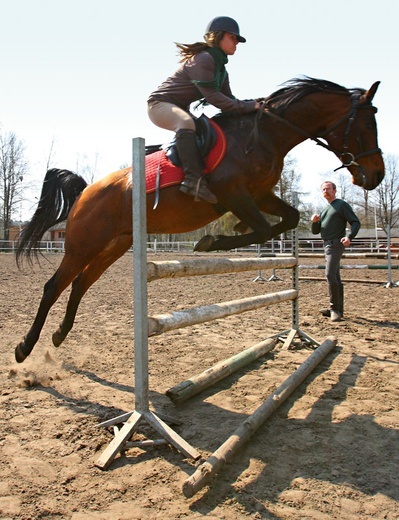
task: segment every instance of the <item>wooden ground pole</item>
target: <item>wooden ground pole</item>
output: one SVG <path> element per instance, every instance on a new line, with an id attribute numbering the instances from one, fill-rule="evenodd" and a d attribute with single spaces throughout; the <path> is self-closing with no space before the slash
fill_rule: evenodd
<path id="1" fill-rule="evenodd" d="M 251 437 L 256 431 L 291 394 L 304 380 L 337 344 L 337 339 L 331 336 L 326 339 L 307 359 L 294 373 L 285 380 L 276 391 L 272 393 L 260 407 L 242 423 L 236 431 L 202 464 L 197 469 L 183 484 L 183 492 L 186 497 L 190 498 L 201 489 L 210 482 L 213 477 L 222 469 L 223 465 L 233 457 Z"/>

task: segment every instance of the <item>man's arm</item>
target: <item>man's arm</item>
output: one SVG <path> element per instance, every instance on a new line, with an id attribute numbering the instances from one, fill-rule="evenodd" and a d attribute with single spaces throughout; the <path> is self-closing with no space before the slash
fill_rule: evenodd
<path id="1" fill-rule="evenodd" d="M 355 238 L 359 231 L 361 226 L 360 220 L 359 219 L 349 204 L 345 204 L 345 217 L 347 221 L 350 225 L 350 231 L 348 235 L 347 236 L 351 241 Z"/>
<path id="2" fill-rule="evenodd" d="M 321 222 L 320 215 L 318 214 L 314 214 L 311 218 L 312 225 L 311 226 L 311 232 L 314 234 L 319 234 L 321 229 Z"/>

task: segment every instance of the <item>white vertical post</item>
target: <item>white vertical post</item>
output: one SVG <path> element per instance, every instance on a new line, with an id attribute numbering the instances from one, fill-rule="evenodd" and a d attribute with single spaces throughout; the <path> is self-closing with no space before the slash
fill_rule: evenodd
<path id="1" fill-rule="evenodd" d="M 389 223 L 388 222 L 386 231 L 387 235 L 387 255 L 388 269 L 387 267 L 388 273 L 388 281 L 386 285 L 387 288 L 391 288 L 395 285 L 392 280 L 392 267 L 391 246 L 391 228 Z"/>
<path id="2" fill-rule="evenodd" d="M 123 427 L 115 433 L 114 438 L 98 459 L 96 465 L 102 469 L 106 469 L 115 457 L 123 448 L 141 422 L 145 420 L 173 446 L 187 456 L 196 459 L 200 458 L 200 453 L 191 446 L 176 433 L 153 412 L 149 410 L 148 344 L 148 309 L 147 286 L 147 239 L 146 216 L 146 185 L 145 162 L 145 146 L 143 138 L 134 138 L 132 145 L 133 154 L 132 169 L 132 207 L 133 229 L 133 261 L 134 303 L 133 301 L 134 324 L 135 394 L 135 411 L 102 423 L 103 426 L 124 422 Z"/>
<path id="3" fill-rule="evenodd" d="M 258 270 L 258 275 L 253 281 L 253 282 L 260 281 L 266 281 L 264 277 L 262 275 L 261 269 Z M 261 244 L 259 244 L 257 245 L 258 257 L 261 257 Z"/>
<path id="4" fill-rule="evenodd" d="M 317 341 L 299 329 L 299 299 L 297 298 L 292 301 L 292 328 L 288 331 L 287 331 L 282 334 L 287 334 L 285 341 L 283 345 L 283 349 L 289 349 L 296 336 L 302 340 L 312 345 L 320 345 Z M 292 256 L 296 257 L 297 263 L 293 268 L 292 279 L 292 288 L 299 292 L 299 279 L 298 272 L 299 252 L 297 228 L 292 229 Z M 292 192 L 292 206 L 298 209 L 298 196 L 297 192 Z"/>
<path id="5" fill-rule="evenodd" d="M 133 159 L 132 186 L 132 193 L 133 241 L 133 263 L 134 301 L 133 305 L 134 317 L 134 342 L 136 410 L 140 412 L 147 412 L 149 408 L 148 353 L 148 321 L 147 276 L 147 241 L 146 218 L 146 186 L 145 163 L 145 146 L 143 138 L 138 137 L 133 139 L 132 143 Z"/>
<path id="6" fill-rule="evenodd" d="M 374 211 L 374 217 L 375 231 L 376 249 L 377 254 L 379 251 L 379 239 L 378 235 L 377 218 L 377 210 L 375 206 Z"/>
<path id="7" fill-rule="evenodd" d="M 298 268 L 299 253 L 297 228 L 292 229 L 292 241 L 293 255 L 297 260 L 297 264 L 293 267 L 292 276 L 292 288 L 299 291 Z M 298 331 L 299 327 L 299 299 L 297 298 L 292 301 L 292 328 Z M 298 209 L 298 196 L 297 192 L 292 192 L 292 204 L 294 208 Z"/>

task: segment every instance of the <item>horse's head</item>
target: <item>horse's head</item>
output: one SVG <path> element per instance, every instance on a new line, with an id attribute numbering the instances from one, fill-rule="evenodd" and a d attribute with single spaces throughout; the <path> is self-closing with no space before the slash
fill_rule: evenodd
<path id="1" fill-rule="evenodd" d="M 341 161 L 342 167 L 346 167 L 351 173 L 353 178 L 353 183 L 367 190 L 371 190 L 377 187 L 384 177 L 385 168 L 381 152 L 378 146 L 377 135 L 377 128 L 375 115 L 378 109 L 371 104 L 380 82 L 375 82 L 368 91 L 354 90 L 351 96 L 351 106 L 349 112 L 327 131 L 324 136 L 331 148 Z"/>
<path id="2" fill-rule="evenodd" d="M 345 167 L 352 173 L 353 183 L 369 190 L 376 188 L 384 177 L 384 164 L 377 140 L 377 127 L 375 117 L 377 109 L 371 104 L 380 82 L 375 82 L 369 90 L 359 89 L 348 89 L 330 81 L 308 77 L 290 79 L 280 90 L 262 100 L 266 107 L 263 113 L 285 124 L 286 128 L 290 127 L 298 138 L 291 141 L 284 135 L 286 146 L 290 149 L 306 138 L 310 138 L 333 153 L 343 162 L 341 167 Z M 306 103 L 300 103 L 304 98 Z"/>

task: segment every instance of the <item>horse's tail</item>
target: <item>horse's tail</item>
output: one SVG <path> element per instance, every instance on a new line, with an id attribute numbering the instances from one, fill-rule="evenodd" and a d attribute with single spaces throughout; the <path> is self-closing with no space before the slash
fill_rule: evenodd
<path id="1" fill-rule="evenodd" d="M 32 218 L 26 227 L 24 228 L 19 236 L 16 253 L 16 258 L 17 264 L 19 267 L 21 255 L 25 255 L 30 263 L 32 262 L 32 257 L 38 258 L 38 247 L 45 232 L 54 225 L 67 219 L 67 217 L 75 201 L 80 194 L 87 186 L 87 182 L 80 176 L 68 170 L 50 169 L 46 173 L 38 206 Z"/>

